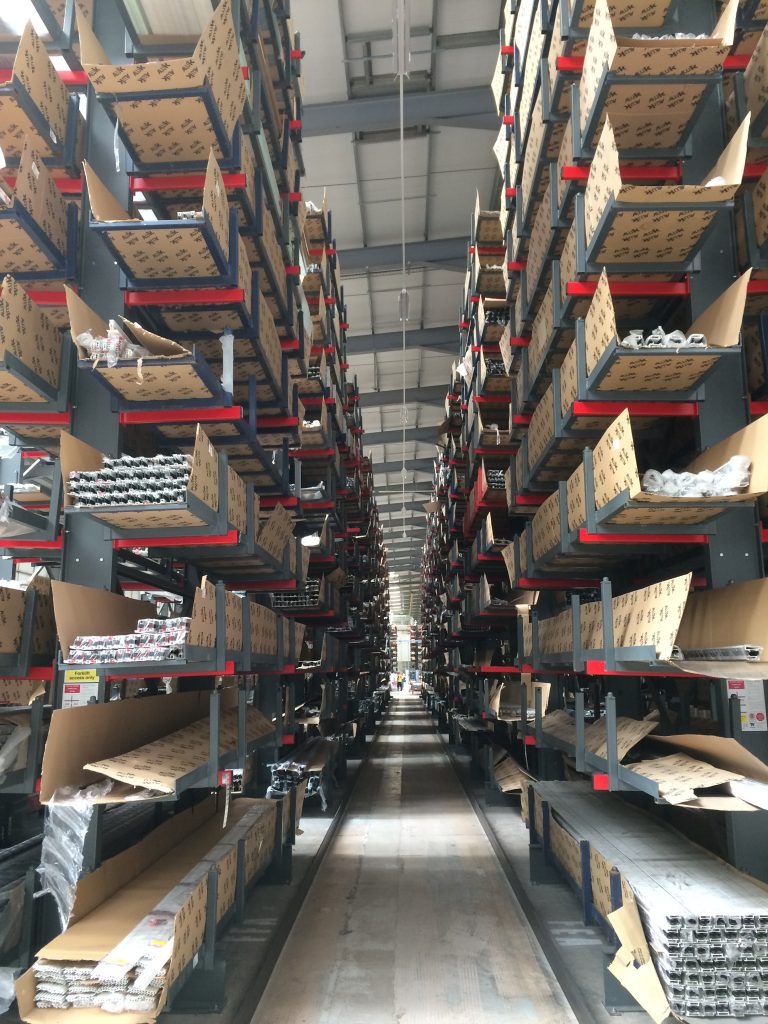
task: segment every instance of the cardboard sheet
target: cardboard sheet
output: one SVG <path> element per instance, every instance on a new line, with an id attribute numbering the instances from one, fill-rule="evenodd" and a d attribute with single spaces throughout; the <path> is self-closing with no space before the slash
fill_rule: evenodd
<path id="1" fill-rule="evenodd" d="M 633 997 L 657 1024 L 662 1024 L 671 1014 L 671 1009 L 653 963 L 636 903 L 632 900 L 624 903 L 622 907 L 608 914 L 608 919 L 620 942 L 620 947 L 608 970 Z"/>
<path id="2" fill-rule="evenodd" d="M 123 754 L 85 764 L 84 770 L 117 781 L 112 794 L 129 798 L 132 789 L 145 789 L 175 795 L 177 784 L 188 774 L 208 764 L 210 724 L 207 716 L 180 729 Z M 221 754 L 233 751 L 237 748 L 237 707 L 223 710 L 220 719 L 219 741 Z M 248 706 L 246 713 L 246 742 L 250 744 L 274 732 L 274 724 L 256 709 Z"/>

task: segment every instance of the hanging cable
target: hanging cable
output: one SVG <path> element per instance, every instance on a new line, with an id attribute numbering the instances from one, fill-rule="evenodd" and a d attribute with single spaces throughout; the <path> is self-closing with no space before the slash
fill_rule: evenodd
<path id="1" fill-rule="evenodd" d="M 410 34 L 408 0 L 394 0 L 395 73 L 399 80 L 399 128 L 400 176 L 401 254 L 401 288 L 398 299 L 398 310 L 402 333 L 402 403 L 400 416 L 402 432 L 402 467 L 401 472 L 402 494 L 402 533 L 404 539 L 407 535 L 406 520 L 406 427 L 408 420 L 408 414 L 406 398 L 406 326 L 409 314 L 409 295 L 406 284 L 406 231 L 404 121 L 404 82 L 410 57 L 409 48 Z"/>

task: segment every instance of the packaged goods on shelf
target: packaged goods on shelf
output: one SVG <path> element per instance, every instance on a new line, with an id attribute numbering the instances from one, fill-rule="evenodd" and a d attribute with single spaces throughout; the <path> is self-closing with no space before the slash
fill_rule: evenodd
<path id="1" fill-rule="evenodd" d="M 85 1012 L 92 1021 L 121 1019 L 155 1021 L 187 966 L 193 962 L 202 946 L 208 913 L 215 913 L 218 923 L 232 911 L 240 884 L 238 875 L 247 886 L 258 878 L 270 861 L 276 840 L 276 809 L 272 801 L 240 799 L 233 803 L 227 814 L 214 797 L 178 815 L 151 832 L 149 836 L 77 882 L 73 924 L 39 951 L 35 965 L 16 982 L 21 1019 L 42 1024 L 54 1011 L 57 1018 L 67 1014 L 75 1021 Z M 216 879 L 216 901 L 207 907 L 208 885 Z"/>
<path id="2" fill-rule="evenodd" d="M 167 619 L 140 619 L 134 633 L 118 635 L 76 636 L 70 647 L 68 661 L 73 664 L 84 664 L 176 660 L 184 657 L 184 648 L 188 641 L 191 622 L 191 618 L 171 618 Z"/>
<path id="3" fill-rule="evenodd" d="M 97 589 L 56 581 L 52 585 L 56 626 L 64 662 L 79 664 L 159 663 L 160 667 L 167 660 L 181 663 L 191 660 L 202 665 L 210 662 L 210 670 L 215 672 L 217 640 L 221 640 L 216 588 L 204 578 L 200 587 L 196 589 L 190 618 L 154 619 L 155 605 Z"/>
<path id="4" fill-rule="evenodd" d="M 108 506 L 123 504 L 152 504 L 177 503 L 184 500 L 193 467 L 193 456 L 179 454 L 146 457 L 134 457 L 126 455 L 115 458 L 104 457 L 102 468 L 90 471 L 76 470 L 69 472 L 68 493 L 74 499 L 74 507 Z"/>
<path id="5" fill-rule="evenodd" d="M 567 854 L 585 840 L 590 846 L 591 879 L 576 878 L 577 885 L 591 884 L 590 898 L 599 914 L 617 931 L 624 947 L 628 915 L 634 915 L 640 932 L 635 932 L 634 957 L 623 947 L 609 969 L 631 991 L 656 1021 L 663 1021 L 672 1011 L 683 1020 L 722 1016 L 763 1018 L 767 1010 L 763 962 L 768 936 L 768 897 L 762 887 L 734 869 L 724 869 L 721 861 L 662 824 L 622 802 L 617 796 L 591 793 L 589 783 L 534 783 L 535 805 L 526 809 L 539 834 L 543 803 L 549 804 L 551 850 L 565 871 L 576 873 L 576 861 Z M 621 895 L 618 904 L 612 897 L 611 873 L 618 871 Z"/>
<path id="6" fill-rule="evenodd" d="M 316 737 L 309 740 L 295 752 L 293 758 L 270 765 L 271 781 L 267 791 L 267 798 L 279 799 L 302 783 L 306 783 L 305 797 L 319 795 L 323 811 L 327 808 L 332 789 L 332 762 L 338 750 L 338 742 L 332 739 Z"/>

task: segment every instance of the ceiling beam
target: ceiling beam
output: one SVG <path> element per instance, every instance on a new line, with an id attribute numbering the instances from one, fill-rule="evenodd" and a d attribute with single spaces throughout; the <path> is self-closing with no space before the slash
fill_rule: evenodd
<path id="1" fill-rule="evenodd" d="M 499 115 L 494 109 L 493 98 L 489 85 L 418 93 L 405 93 L 405 127 L 442 125 L 498 131 Z M 302 135 L 306 137 L 356 133 L 363 125 L 366 132 L 389 130 L 399 127 L 399 94 L 395 92 L 388 95 L 356 98 L 351 100 L 305 105 L 302 112 Z"/>
<path id="2" fill-rule="evenodd" d="M 403 505 L 402 494 L 393 493 L 386 496 L 387 500 L 382 503 L 377 503 L 380 514 L 387 515 L 393 510 L 397 509 L 401 510 Z M 406 509 L 424 511 L 424 505 L 428 499 L 415 500 L 411 496 L 406 487 L 406 496 L 405 503 Z"/>
<path id="3" fill-rule="evenodd" d="M 431 500 L 433 490 L 429 482 L 412 480 L 406 482 L 406 492 L 411 498 L 424 496 L 423 500 Z M 381 495 L 402 492 L 402 483 L 398 482 L 397 484 L 392 483 L 388 484 L 377 484 L 374 490 L 374 497 L 377 498 Z"/>
<path id="4" fill-rule="evenodd" d="M 383 473 L 399 472 L 403 467 L 403 460 L 394 460 L 372 465 L 374 474 Z M 405 459 L 404 463 L 406 470 L 413 469 L 432 469 L 434 460 L 431 456 L 426 458 L 415 458 Z"/>
<path id="5" fill-rule="evenodd" d="M 445 397 L 447 393 L 447 385 L 437 385 L 424 387 L 406 388 L 405 395 L 406 406 L 410 403 L 423 404 L 427 403 L 444 405 Z M 360 394 L 360 405 L 363 409 L 368 408 L 392 405 L 403 405 L 403 389 L 398 389 L 374 392 L 365 392 Z"/>
<path id="6" fill-rule="evenodd" d="M 364 444 L 366 449 L 376 445 L 403 443 L 403 432 L 402 428 L 376 432 L 364 432 Z M 422 442 L 437 443 L 437 424 L 433 427 L 411 427 L 406 424 L 405 437 L 405 443 Z"/>
<path id="7" fill-rule="evenodd" d="M 452 350 L 458 351 L 458 331 L 455 322 L 449 326 L 407 330 L 406 335 L 406 345 L 408 349 L 434 350 L 443 353 Z M 357 355 L 396 351 L 402 350 L 402 333 L 398 331 L 347 337 L 347 354 L 353 357 Z M 371 250 L 359 250 L 365 252 Z"/>
<path id="8" fill-rule="evenodd" d="M 406 264 L 409 269 L 424 266 L 434 266 L 440 269 L 455 270 L 463 274 L 467 268 L 467 236 L 462 237 L 411 242 L 406 244 Z M 389 269 L 400 269 L 402 265 L 402 246 L 397 244 L 370 246 L 341 250 L 340 259 L 344 277 L 349 277 L 367 269 L 381 271 Z"/>

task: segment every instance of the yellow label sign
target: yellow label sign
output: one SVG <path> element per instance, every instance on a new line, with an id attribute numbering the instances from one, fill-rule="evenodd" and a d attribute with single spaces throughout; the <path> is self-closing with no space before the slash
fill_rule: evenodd
<path id="1" fill-rule="evenodd" d="M 65 683 L 84 682 L 97 682 L 99 678 L 97 670 L 93 669 L 81 669 L 79 670 L 65 670 L 64 677 Z"/>

